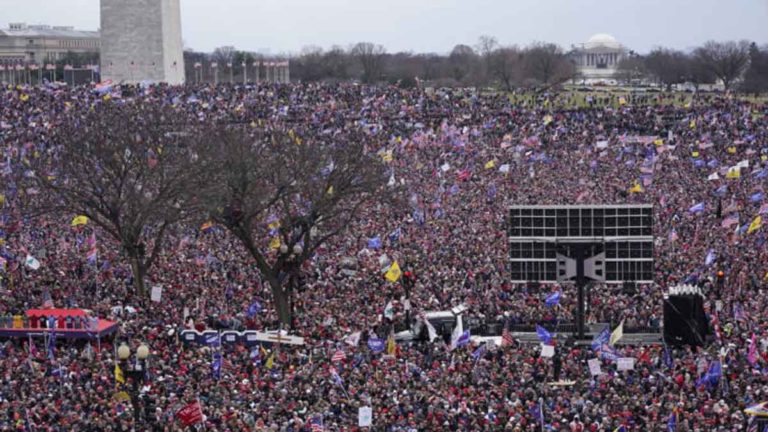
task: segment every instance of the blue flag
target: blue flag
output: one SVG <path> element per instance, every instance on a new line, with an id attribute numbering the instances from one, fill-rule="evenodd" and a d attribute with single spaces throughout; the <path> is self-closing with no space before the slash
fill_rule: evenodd
<path id="1" fill-rule="evenodd" d="M 689 208 L 689 213 L 693 213 L 692 214 L 703 212 L 705 208 L 705 204 L 702 202 L 699 203 Z"/>
<path id="2" fill-rule="evenodd" d="M 552 336 L 550 332 L 549 332 L 544 328 L 537 324 L 536 329 L 537 335 L 541 342 L 548 344 L 551 342 Z"/>
<path id="3" fill-rule="evenodd" d="M 715 262 L 716 257 L 715 253 L 713 249 L 710 249 L 707 254 L 705 258 L 705 266 L 708 266 Z"/>
<path id="4" fill-rule="evenodd" d="M 728 189 L 727 185 L 722 185 L 722 186 L 718 188 L 715 192 L 715 194 L 719 196 L 723 196 L 727 194 L 728 190 Z"/>
<path id="5" fill-rule="evenodd" d="M 664 343 L 663 360 L 665 364 L 668 369 L 673 369 L 674 367 L 673 359 L 670 351 L 668 346 Z"/>
<path id="6" fill-rule="evenodd" d="M 559 290 L 557 292 L 550 294 L 545 300 L 545 305 L 550 308 L 555 306 L 558 305 L 562 294 Z"/>
<path id="7" fill-rule="evenodd" d="M 421 209 L 417 209 L 413 211 L 413 215 L 412 216 L 415 222 L 419 225 L 424 225 L 425 221 L 425 214 Z"/>
<path id="8" fill-rule="evenodd" d="M 675 412 L 673 412 L 670 416 L 670 417 L 667 424 L 668 432 L 674 432 L 676 431 L 677 423 L 677 416 Z"/>
<path id="9" fill-rule="evenodd" d="M 389 240 L 392 244 L 398 241 L 401 234 L 401 228 L 399 227 L 394 230 L 388 235 Z"/>
<path id="10" fill-rule="evenodd" d="M 220 337 L 219 333 L 214 335 L 210 335 L 206 336 L 205 343 L 207 345 L 215 347 L 220 346 Z"/>
<path id="11" fill-rule="evenodd" d="M 220 352 L 214 352 L 213 354 L 211 368 L 212 366 L 212 375 L 214 379 L 219 380 L 221 377 L 222 357 Z"/>
<path id="12" fill-rule="evenodd" d="M 378 236 L 368 239 L 367 245 L 369 249 L 377 249 L 381 248 L 382 245 L 381 240 Z"/>
<path id="13" fill-rule="evenodd" d="M 763 192 L 759 192 L 752 194 L 750 197 L 750 201 L 753 202 L 760 202 L 764 199 L 764 195 Z"/>
<path id="14" fill-rule="evenodd" d="M 368 346 L 373 352 L 378 353 L 382 352 L 385 348 L 385 342 L 383 339 L 377 338 L 370 338 L 367 343 Z"/>
<path id="15" fill-rule="evenodd" d="M 596 334 L 592 341 L 591 346 L 594 351 L 599 351 L 603 345 L 609 344 L 610 336 L 610 331 L 609 327 L 605 327 L 600 333 Z"/>
<path id="16" fill-rule="evenodd" d="M 247 317 L 251 318 L 257 314 L 262 310 L 262 306 L 261 305 L 258 301 L 254 301 L 249 307 L 247 313 Z"/>
<path id="17" fill-rule="evenodd" d="M 720 377 L 722 376 L 722 367 L 720 361 L 713 361 L 710 366 L 709 370 L 697 381 L 697 386 L 704 384 L 710 389 L 714 388 L 718 385 Z"/>
<path id="18" fill-rule="evenodd" d="M 454 348 L 457 348 L 465 346 L 469 343 L 471 338 L 470 334 L 470 330 L 464 330 L 454 342 L 453 344 Z"/>
<path id="19" fill-rule="evenodd" d="M 484 356 L 487 351 L 487 347 L 485 343 L 482 343 L 476 350 L 471 353 L 471 357 L 475 360 L 478 360 Z"/>

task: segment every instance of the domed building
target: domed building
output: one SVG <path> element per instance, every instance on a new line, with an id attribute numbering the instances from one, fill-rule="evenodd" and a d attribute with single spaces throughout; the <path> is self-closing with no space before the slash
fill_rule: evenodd
<path id="1" fill-rule="evenodd" d="M 608 34 L 600 33 L 594 35 L 587 40 L 587 42 L 574 47 L 572 57 L 577 67 L 580 80 L 587 82 L 605 81 L 612 79 L 619 63 L 626 55 L 627 50 L 612 36 Z"/>

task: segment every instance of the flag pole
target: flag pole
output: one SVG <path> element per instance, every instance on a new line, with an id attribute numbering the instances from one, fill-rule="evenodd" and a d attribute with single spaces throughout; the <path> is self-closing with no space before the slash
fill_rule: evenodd
<path id="1" fill-rule="evenodd" d="M 539 398 L 540 420 L 541 431 L 544 432 L 545 430 L 544 414 L 543 407 L 543 399 L 542 397 Z"/>

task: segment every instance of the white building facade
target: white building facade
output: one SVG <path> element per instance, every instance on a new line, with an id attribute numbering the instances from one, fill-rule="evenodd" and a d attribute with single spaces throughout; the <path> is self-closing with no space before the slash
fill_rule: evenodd
<path id="1" fill-rule="evenodd" d="M 101 0 L 101 62 L 102 78 L 111 80 L 115 82 L 138 83 L 145 81 L 164 82 L 175 85 L 184 83 L 185 74 L 181 31 L 180 0 Z"/>
<path id="2" fill-rule="evenodd" d="M 28 25 L 24 23 L 11 23 L 7 29 L 0 29 L 0 65 L 22 65 L 33 64 L 42 65 L 48 63 L 53 63 L 65 57 L 68 52 L 77 53 L 87 53 L 91 54 L 98 53 L 100 49 L 100 37 L 99 32 L 78 30 L 68 26 Z"/>
<path id="3" fill-rule="evenodd" d="M 571 55 L 579 73 L 578 80 L 589 83 L 592 82 L 608 81 L 612 80 L 617 70 L 618 64 L 627 56 L 627 51 L 625 47 L 616 40 L 612 35 L 602 34 L 596 34 L 589 38 L 587 42 L 574 47 Z"/>

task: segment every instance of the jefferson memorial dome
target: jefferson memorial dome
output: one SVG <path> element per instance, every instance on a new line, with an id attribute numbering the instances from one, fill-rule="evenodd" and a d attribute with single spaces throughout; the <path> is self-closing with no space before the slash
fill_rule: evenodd
<path id="1" fill-rule="evenodd" d="M 619 63 L 626 55 L 627 49 L 612 36 L 604 33 L 593 34 L 585 43 L 575 46 L 572 55 L 581 77 L 586 81 L 597 81 L 611 79 L 615 73 Z"/>

